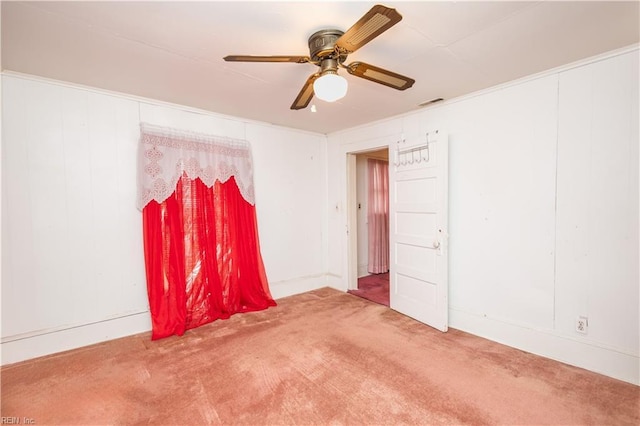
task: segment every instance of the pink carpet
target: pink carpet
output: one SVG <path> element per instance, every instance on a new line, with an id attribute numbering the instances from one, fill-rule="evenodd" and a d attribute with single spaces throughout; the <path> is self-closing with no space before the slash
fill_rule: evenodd
<path id="1" fill-rule="evenodd" d="M 389 306 L 390 303 L 389 298 L 389 273 L 369 275 L 358 279 L 358 290 L 349 290 L 348 293 L 355 295 L 385 306 Z"/>
<path id="2" fill-rule="evenodd" d="M 640 425 L 640 392 L 639 387 L 454 330 L 442 333 L 376 303 L 332 289 L 326 288 L 277 300 L 279 306 L 263 311 L 241 314 L 188 331 L 184 336 L 151 341 L 149 332 L 1 368 L 1 416 L 33 419 L 36 425 L 316 425 Z"/>

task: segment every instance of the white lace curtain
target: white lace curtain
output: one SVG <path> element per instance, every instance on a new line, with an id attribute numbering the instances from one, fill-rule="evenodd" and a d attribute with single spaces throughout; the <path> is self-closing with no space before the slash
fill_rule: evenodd
<path id="1" fill-rule="evenodd" d="M 156 126 L 142 122 L 138 156 L 138 193 L 137 206 L 140 211 L 152 200 L 162 203 L 173 193 L 180 177 L 185 173 L 191 179 L 199 178 L 208 187 L 212 187 L 217 179 L 223 184 L 233 175 L 244 199 L 252 205 L 255 205 L 251 148 L 248 141 L 218 136 L 208 135 Z"/>

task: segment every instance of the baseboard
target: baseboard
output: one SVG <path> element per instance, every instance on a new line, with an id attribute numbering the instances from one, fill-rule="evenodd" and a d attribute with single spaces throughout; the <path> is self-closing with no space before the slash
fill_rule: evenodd
<path id="1" fill-rule="evenodd" d="M 341 275 L 334 274 L 329 272 L 326 276 L 326 286 L 336 289 L 340 291 L 347 292 L 348 289 L 346 283 L 343 279 Z"/>
<path id="2" fill-rule="evenodd" d="M 368 264 L 363 264 L 365 265 L 358 265 L 358 278 L 360 278 L 369 275 L 368 268 Z"/>
<path id="3" fill-rule="evenodd" d="M 5 365 L 86 346 L 118 338 L 149 331 L 151 330 L 151 321 L 149 312 L 141 312 L 133 314 L 84 325 L 76 326 L 62 329 L 52 330 L 26 336 L 5 337 L 0 347 L 1 357 L 0 364 Z"/>
<path id="4" fill-rule="evenodd" d="M 0 365 L 6 365 L 39 357 L 53 354 L 139 333 L 151 331 L 150 313 L 146 311 L 88 324 L 52 330 L 47 330 L 27 335 L 4 337 L 0 346 Z M 270 289 L 274 299 L 280 298 L 309 291 L 327 286 L 327 274 L 319 274 L 278 282 L 270 283 Z"/>
<path id="5" fill-rule="evenodd" d="M 634 384 L 640 386 L 640 357 L 623 351 L 596 345 L 544 330 L 539 330 L 512 324 L 456 309 L 449 308 L 449 326 L 490 340 L 538 355 Z"/>
<path id="6" fill-rule="evenodd" d="M 313 275 L 275 282 L 270 282 L 269 285 L 272 297 L 277 300 L 277 299 L 313 290 L 327 286 L 327 275 L 323 273 Z"/>

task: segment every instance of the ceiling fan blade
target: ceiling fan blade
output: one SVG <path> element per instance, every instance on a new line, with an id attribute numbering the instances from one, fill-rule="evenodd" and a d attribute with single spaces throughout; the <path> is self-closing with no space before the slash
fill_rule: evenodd
<path id="1" fill-rule="evenodd" d="M 402 17 L 395 9 L 386 7 L 381 5 L 375 5 L 372 9 L 367 12 L 363 17 L 350 28 L 336 41 L 336 45 L 342 53 L 351 53 L 358 49 L 400 21 Z"/>
<path id="2" fill-rule="evenodd" d="M 313 82 L 320 76 L 316 73 L 311 75 L 307 80 L 294 101 L 290 108 L 290 109 L 295 110 L 303 109 L 307 107 L 314 95 Z"/>
<path id="3" fill-rule="evenodd" d="M 310 58 L 307 56 L 261 56 L 239 55 L 229 55 L 223 58 L 225 61 L 236 62 L 281 62 L 302 63 L 306 63 L 310 61 Z"/>
<path id="4" fill-rule="evenodd" d="M 369 80 L 399 90 L 405 90 L 411 87 L 416 82 L 413 79 L 375 66 L 360 62 L 355 62 L 346 66 L 347 70 L 349 74 Z"/>

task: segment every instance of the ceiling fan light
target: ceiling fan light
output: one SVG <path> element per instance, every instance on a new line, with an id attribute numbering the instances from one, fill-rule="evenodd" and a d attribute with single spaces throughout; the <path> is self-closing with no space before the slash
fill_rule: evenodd
<path id="1" fill-rule="evenodd" d="M 327 102 L 333 102 L 342 98 L 346 95 L 348 87 L 346 79 L 336 73 L 325 73 L 314 81 L 313 86 L 315 95 L 320 99 Z"/>

